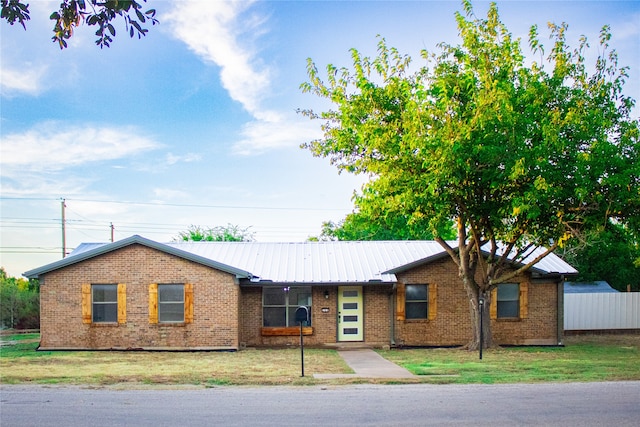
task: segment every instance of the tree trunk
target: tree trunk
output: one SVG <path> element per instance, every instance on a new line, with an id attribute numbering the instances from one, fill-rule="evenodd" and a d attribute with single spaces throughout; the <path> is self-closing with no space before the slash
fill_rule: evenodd
<path id="1" fill-rule="evenodd" d="M 464 347 L 471 351 L 480 349 L 480 325 L 479 288 L 475 282 L 467 279 L 463 279 L 464 286 L 469 302 L 469 308 L 470 322 L 472 329 L 472 333 L 469 341 Z M 492 335 L 491 325 L 491 321 L 489 313 L 490 302 L 490 293 L 486 292 L 484 296 L 484 303 L 482 306 L 482 322 L 483 348 L 490 348 L 495 346 Z"/>

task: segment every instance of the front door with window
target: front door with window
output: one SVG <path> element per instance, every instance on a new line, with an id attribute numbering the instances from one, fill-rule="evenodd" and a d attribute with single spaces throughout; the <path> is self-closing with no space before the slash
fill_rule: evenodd
<path id="1" fill-rule="evenodd" d="M 343 286 L 338 288 L 338 341 L 342 342 L 355 341 L 362 341 L 364 336 L 363 333 L 363 309 L 362 286 Z"/>

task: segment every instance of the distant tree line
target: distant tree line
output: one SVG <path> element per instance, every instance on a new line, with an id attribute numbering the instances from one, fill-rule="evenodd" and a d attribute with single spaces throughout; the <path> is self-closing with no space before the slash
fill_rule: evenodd
<path id="1" fill-rule="evenodd" d="M 207 227 L 192 225 L 185 231 L 179 233 L 177 237 L 174 238 L 174 241 L 192 241 L 196 242 L 200 241 L 221 242 L 225 241 L 230 242 L 254 241 L 254 233 L 249 231 L 250 227 L 244 228 L 237 225 L 228 224 L 225 226 Z"/>
<path id="2" fill-rule="evenodd" d="M 39 310 L 39 282 L 36 280 L 29 280 L 18 278 L 8 276 L 4 268 L 0 268 L 0 325 L 2 328 L 23 329 L 35 329 L 39 328 L 40 321 Z"/>

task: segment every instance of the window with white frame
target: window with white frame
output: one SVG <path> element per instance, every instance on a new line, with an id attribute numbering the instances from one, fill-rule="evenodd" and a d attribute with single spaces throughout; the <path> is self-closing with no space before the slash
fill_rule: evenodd
<path id="1" fill-rule="evenodd" d="M 497 318 L 518 318 L 520 314 L 520 288 L 518 283 L 506 283 L 504 284 L 499 284 L 497 290 Z"/>
<path id="2" fill-rule="evenodd" d="M 185 322 L 185 299 L 184 284 L 158 284 L 157 290 L 158 294 L 158 321 L 162 323 Z"/>
<path id="3" fill-rule="evenodd" d="M 428 315 L 428 286 L 423 284 L 409 284 L 405 286 L 405 307 L 406 319 L 427 319 Z"/>
<path id="4" fill-rule="evenodd" d="M 288 327 L 299 326 L 295 321 L 295 313 L 297 308 L 304 305 L 310 309 L 312 304 L 312 296 L 311 287 L 295 287 L 263 287 L 263 327 Z M 309 323 L 303 326 L 310 326 L 312 321 L 308 321 Z"/>
<path id="5" fill-rule="evenodd" d="M 116 323 L 118 320 L 118 288 L 117 284 L 93 284 L 91 287 L 92 300 L 91 313 L 91 319 L 93 323 Z"/>

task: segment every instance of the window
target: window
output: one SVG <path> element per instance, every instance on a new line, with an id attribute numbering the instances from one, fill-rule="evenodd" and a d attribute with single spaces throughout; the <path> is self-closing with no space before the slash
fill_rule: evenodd
<path id="1" fill-rule="evenodd" d="M 95 284 L 91 286 L 92 298 L 92 323 L 116 323 L 118 319 L 118 292 L 116 284 Z"/>
<path id="2" fill-rule="evenodd" d="M 405 285 L 405 307 L 406 319 L 427 319 L 428 309 L 428 294 L 427 285 Z"/>
<path id="3" fill-rule="evenodd" d="M 311 307 L 312 300 L 310 287 L 263 287 L 263 326 L 268 327 L 291 327 L 299 325 L 295 321 L 295 311 L 300 306 L 304 306 Z M 311 321 L 310 323 L 304 326 L 311 326 Z"/>
<path id="4" fill-rule="evenodd" d="M 162 323 L 169 324 L 188 324 L 194 322 L 194 287 L 192 283 L 178 284 L 159 284 L 153 283 L 149 285 L 149 323 L 154 324 Z"/>
<path id="5" fill-rule="evenodd" d="M 126 323 L 126 284 L 90 284 L 86 283 L 81 285 L 82 293 L 82 323 L 87 324 L 122 324 Z"/>
<path id="6" fill-rule="evenodd" d="M 184 322 L 185 297 L 184 286 L 183 284 L 158 284 L 158 322 Z"/>
<path id="7" fill-rule="evenodd" d="M 520 289 L 519 284 L 499 284 L 497 290 L 497 318 L 519 318 L 520 312 Z"/>
<path id="8" fill-rule="evenodd" d="M 437 313 L 437 284 L 433 283 L 427 284 L 405 284 L 401 282 L 397 284 L 396 293 L 396 320 L 400 321 L 425 319 L 431 321 L 436 319 Z"/>

